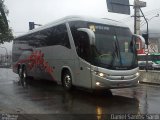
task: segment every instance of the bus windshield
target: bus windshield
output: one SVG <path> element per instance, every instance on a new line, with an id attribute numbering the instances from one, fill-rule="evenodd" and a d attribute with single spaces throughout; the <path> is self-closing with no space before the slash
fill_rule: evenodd
<path id="1" fill-rule="evenodd" d="M 132 40 L 132 35 L 129 29 L 129 28 L 116 27 L 103 25 L 97 25 L 93 24 L 95 25 L 89 25 L 89 28 L 93 30 L 95 32 L 96 42 L 95 40 L 95 45 L 92 49 L 93 53 L 93 60 L 95 65 L 101 67 L 115 70 L 119 70 L 132 69 L 138 66 L 136 51 L 136 48 L 134 40 Z"/>

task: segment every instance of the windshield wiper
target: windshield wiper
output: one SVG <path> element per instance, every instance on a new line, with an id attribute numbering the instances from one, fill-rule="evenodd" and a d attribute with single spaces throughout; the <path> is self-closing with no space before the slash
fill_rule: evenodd
<path id="1" fill-rule="evenodd" d="M 111 62 L 111 65 L 112 67 L 114 63 L 116 59 L 117 56 L 117 58 L 121 56 L 120 55 L 119 49 L 117 43 L 117 41 L 115 41 L 113 46 L 114 48 L 114 50 L 112 54 L 113 58 Z"/>
<path id="2" fill-rule="evenodd" d="M 136 50 L 136 44 L 133 38 L 133 37 L 132 35 L 130 46 L 131 48 L 129 49 L 133 50 L 131 52 L 133 53 L 132 66 L 136 65 L 134 64 L 137 57 L 137 54 L 134 53 L 138 52 Z"/>

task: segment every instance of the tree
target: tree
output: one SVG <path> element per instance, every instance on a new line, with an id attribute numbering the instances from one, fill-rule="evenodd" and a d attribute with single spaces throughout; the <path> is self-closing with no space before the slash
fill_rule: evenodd
<path id="1" fill-rule="evenodd" d="M 6 15 L 8 15 L 9 12 L 6 8 L 4 4 L 4 1 L 2 0 L 0 0 L 0 44 L 4 43 L 5 42 L 10 42 L 13 38 L 12 30 L 9 28 L 8 21 Z"/>

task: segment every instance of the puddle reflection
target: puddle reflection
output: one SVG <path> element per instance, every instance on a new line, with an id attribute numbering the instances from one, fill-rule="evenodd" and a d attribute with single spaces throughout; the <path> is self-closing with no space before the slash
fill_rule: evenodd
<path id="1" fill-rule="evenodd" d="M 57 85 L 52 82 L 44 81 L 35 81 L 37 80 L 30 82 L 29 87 L 27 88 L 19 87 L 16 92 L 17 94 L 21 94 L 23 96 L 25 100 L 29 100 L 39 105 L 42 109 L 58 114 L 85 114 L 93 114 L 98 115 L 97 119 L 101 119 L 99 115 L 103 114 L 107 114 L 118 113 L 116 114 L 125 113 L 130 113 L 137 114 L 139 109 L 139 104 L 138 100 L 134 98 L 130 98 L 116 95 L 110 97 L 103 95 L 99 95 L 80 90 L 78 90 L 74 89 L 73 91 L 69 92 L 64 91 L 62 87 Z"/>

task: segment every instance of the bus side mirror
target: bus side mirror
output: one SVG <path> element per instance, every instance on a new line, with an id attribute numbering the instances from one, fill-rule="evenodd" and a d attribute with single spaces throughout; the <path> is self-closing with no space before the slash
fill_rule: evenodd
<path id="1" fill-rule="evenodd" d="M 79 28 L 76 30 L 81 31 L 87 33 L 87 34 L 89 38 L 90 45 L 95 45 L 95 35 L 93 31 L 87 28 Z"/>
<path id="2" fill-rule="evenodd" d="M 134 34 L 133 37 L 135 41 L 136 42 L 140 42 L 141 44 L 141 48 L 144 49 L 145 49 L 145 40 L 142 36 Z"/>

